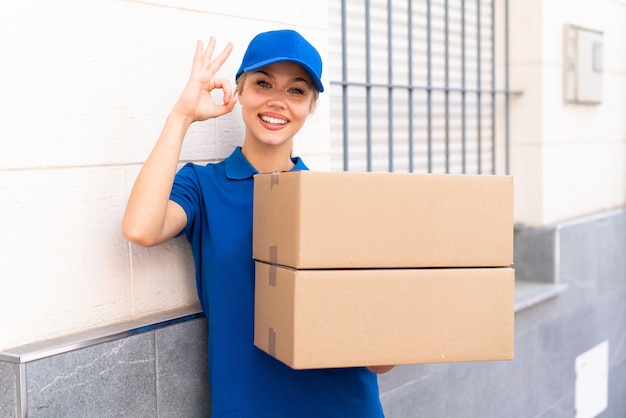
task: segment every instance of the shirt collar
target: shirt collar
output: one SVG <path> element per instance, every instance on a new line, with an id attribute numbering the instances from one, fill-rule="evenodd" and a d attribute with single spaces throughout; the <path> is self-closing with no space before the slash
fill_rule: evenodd
<path id="1" fill-rule="evenodd" d="M 227 178 L 233 180 L 242 180 L 250 178 L 259 173 L 247 160 L 243 154 L 240 146 L 235 148 L 231 155 L 225 160 L 225 170 Z M 291 171 L 295 171 L 308 170 L 308 168 L 301 159 L 300 157 L 295 157 L 291 159 L 294 164 L 294 166 Z"/>

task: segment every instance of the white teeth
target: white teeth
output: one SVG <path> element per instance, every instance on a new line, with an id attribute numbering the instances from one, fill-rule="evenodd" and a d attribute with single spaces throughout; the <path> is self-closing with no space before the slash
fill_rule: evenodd
<path id="1" fill-rule="evenodd" d="M 287 123 L 287 121 L 286 120 L 270 117 L 265 116 L 261 116 L 261 118 L 264 122 L 277 125 L 283 125 Z"/>

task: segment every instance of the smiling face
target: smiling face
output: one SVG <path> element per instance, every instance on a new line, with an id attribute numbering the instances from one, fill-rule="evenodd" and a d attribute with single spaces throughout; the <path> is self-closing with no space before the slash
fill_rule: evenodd
<path id="1" fill-rule="evenodd" d="M 290 62 L 279 62 L 245 74 L 238 87 L 239 101 L 242 108 L 242 115 L 246 128 L 246 136 L 245 140 L 276 147 L 284 145 L 290 147 L 294 135 L 300 130 L 313 108 L 315 102 L 316 92 L 307 73 L 300 65 Z"/>

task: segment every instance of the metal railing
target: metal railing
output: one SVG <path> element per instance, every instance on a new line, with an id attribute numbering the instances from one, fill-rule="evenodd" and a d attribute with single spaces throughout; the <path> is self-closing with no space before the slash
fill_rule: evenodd
<path id="1" fill-rule="evenodd" d="M 334 127 L 335 157 L 341 152 L 342 169 L 348 171 L 355 165 L 367 170 L 479 173 L 510 172 L 509 152 L 510 142 L 509 124 L 510 98 L 513 93 L 509 88 L 509 55 L 508 0 L 504 0 L 502 43 L 500 54 L 497 49 L 496 14 L 496 1 L 436 0 L 413 1 L 407 0 L 394 11 L 399 3 L 391 0 L 342 0 L 340 29 L 341 42 L 331 48 L 340 48 L 341 66 L 341 80 L 332 80 L 335 74 L 331 71 L 331 101 L 341 104 L 341 111 L 332 112 L 332 127 L 341 126 L 341 133 Z M 385 24 L 381 17 L 382 3 L 386 3 L 386 52 L 381 42 L 374 48 L 372 44 L 372 2 L 377 6 L 377 27 L 379 31 Z M 498 58 L 504 61 L 501 66 L 503 88 L 497 88 Z M 375 109 L 381 109 L 382 96 L 386 96 L 386 122 Z M 364 66 L 363 75 L 354 76 L 355 61 Z M 387 158 L 386 167 L 375 163 L 384 153 Z M 384 53 L 386 60 L 386 80 L 380 62 Z M 381 138 L 386 136 L 386 149 L 380 146 Z M 499 160 L 504 167 L 496 170 Z M 350 25 L 363 29 L 356 32 Z M 372 75 L 375 65 L 377 69 L 376 77 Z M 351 23 L 363 18 L 365 22 Z M 432 12 L 436 5 L 438 14 Z"/>

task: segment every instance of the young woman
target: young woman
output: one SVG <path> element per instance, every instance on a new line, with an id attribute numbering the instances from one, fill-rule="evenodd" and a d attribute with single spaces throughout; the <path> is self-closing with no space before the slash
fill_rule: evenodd
<path id="1" fill-rule="evenodd" d="M 215 39 L 211 38 L 206 49 L 198 41 L 190 77 L 167 119 L 157 143 L 140 171 L 130 196 L 123 221 L 123 233 L 131 242 L 144 246 L 155 246 L 183 233 L 190 241 L 195 262 L 197 291 L 209 325 L 208 355 L 213 418 L 230 417 L 330 417 L 355 418 L 382 417 L 376 373 L 386 371 L 388 367 L 305 370 L 293 370 L 255 347 L 253 343 L 254 263 L 252 259 L 252 223 L 253 177 L 256 173 L 307 169 L 302 160 L 291 156 L 293 139 L 315 107 L 318 95 L 324 89 L 321 81 L 322 61 L 316 49 L 297 32 L 290 29 L 260 33 L 250 42 L 236 76 L 237 86 L 234 94 L 227 81 L 215 76 L 233 48 L 230 42 L 214 60 Z M 191 123 L 221 116 L 232 111 L 239 100 L 246 131 L 242 145 L 222 162 L 203 166 L 189 163 L 177 172 L 180 151 L 185 135 Z M 223 90 L 223 104 L 215 103 L 210 94 L 215 89 Z"/>

